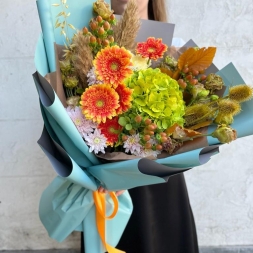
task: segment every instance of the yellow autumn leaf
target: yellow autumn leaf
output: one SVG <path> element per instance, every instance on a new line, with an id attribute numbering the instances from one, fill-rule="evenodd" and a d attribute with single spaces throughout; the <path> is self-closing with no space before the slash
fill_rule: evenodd
<path id="1" fill-rule="evenodd" d="M 188 68 L 198 70 L 198 71 L 207 69 L 212 63 L 216 52 L 216 47 L 210 47 L 206 48 L 205 47 L 198 49 L 194 48 L 190 48 L 188 49 L 179 57 L 178 62 L 178 67 L 181 71 L 185 66 L 188 66 Z"/>
<path id="2" fill-rule="evenodd" d="M 52 4 L 52 6 L 53 6 L 57 7 L 61 5 L 59 4 Z"/>
<path id="3" fill-rule="evenodd" d="M 165 68 L 161 67 L 160 69 L 162 73 L 166 74 L 172 78 L 173 77 L 173 73 L 175 73 L 167 68 Z"/>

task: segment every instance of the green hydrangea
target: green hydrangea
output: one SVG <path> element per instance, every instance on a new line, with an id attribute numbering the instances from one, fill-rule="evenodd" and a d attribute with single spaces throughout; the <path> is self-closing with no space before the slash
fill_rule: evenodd
<path id="1" fill-rule="evenodd" d="M 148 68 L 148 69 L 139 71 L 134 73 L 131 77 L 125 80 L 125 84 L 130 88 L 133 89 L 133 93 L 132 110 L 144 116 L 151 118 L 157 125 L 159 129 L 166 129 L 176 123 L 183 125 L 184 121 L 183 116 L 185 112 L 185 106 L 182 92 L 179 87 L 177 81 L 171 78 L 167 75 L 161 72 L 160 69 L 156 69 Z"/>

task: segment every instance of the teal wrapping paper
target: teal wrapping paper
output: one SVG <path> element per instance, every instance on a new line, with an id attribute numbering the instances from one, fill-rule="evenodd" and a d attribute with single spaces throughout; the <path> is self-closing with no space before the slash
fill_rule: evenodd
<path id="1" fill-rule="evenodd" d="M 45 126 L 38 143 L 50 161 L 55 171 L 58 175 L 44 191 L 40 200 L 39 213 L 42 222 L 51 237 L 58 241 L 63 241 L 73 231 L 84 231 L 85 253 L 101 253 L 105 252 L 96 228 L 94 202 L 91 194 L 100 186 L 113 190 L 129 189 L 134 187 L 167 182 L 169 177 L 205 163 L 215 154 L 219 151 L 219 142 L 213 138 L 208 138 L 209 146 L 154 161 L 143 158 L 126 161 L 102 164 L 96 156 L 90 152 L 65 110 L 56 93 L 44 77 L 48 73 L 56 70 L 54 43 L 62 45 L 66 42 L 64 38 L 60 33 L 60 29 L 54 29 L 57 14 L 61 11 L 60 7 L 52 7 L 59 0 L 36 0 L 43 34 L 39 38 L 35 54 L 35 64 L 38 72 L 33 75 L 35 84 L 39 95 L 41 111 Z M 130 217 L 133 206 L 129 195 L 126 190 L 119 198 L 119 210 L 115 218 L 106 222 L 106 240 L 111 246 L 116 246 Z M 142 27 L 137 37 L 137 41 L 143 41 L 150 36 L 160 37 L 167 45 L 171 45 L 174 28 L 173 24 L 160 23 L 153 21 L 142 21 Z M 91 7 L 94 0 L 72 0 L 68 10 L 71 14 L 67 21 L 79 29 L 87 25 L 91 17 Z M 253 101 L 243 103 L 243 112 L 236 117 L 233 125 L 238 131 L 238 137 L 253 134 L 253 119 L 247 116 L 252 115 Z M 243 81 L 233 65 L 230 64 L 218 72 L 225 80 L 226 86 L 238 84 Z M 106 203 L 108 213 L 110 213 L 113 204 L 108 197 Z M 74 30 L 68 29 L 67 37 L 72 38 Z M 213 64 L 208 71 L 217 72 L 217 68 Z M 192 46 L 191 41 L 184 46 Z M 213 131 L 210 126 L 208 132 Z"/>
<path id="2" fill-rule="evenodd" d="M 55 23 L 57 19 L 57 15 L 63 10 L 61 6 L 56 7 L 51 4 L 56 4 L 61 2 L 58 0 L 37 0 L 36 2 L 42 30 L 45 46 L 46 53 L 48 57 L 48 63 L 50 72 L 54 72 L 56 68 L 54 56 L 54 41 L 58 44 L 62 45 L 66 42 L 64 37 L 60 33 L 60 29 L 54 29 Z M 69 8 L 65 11 L 68 13 L 73 13 L 75 14 L 68 17 L 68 23 L 74 25 L 75 28 L 80 30 L 89 23 L 89 21 L 92 17 L 92 6 L 93 0 L 75 0 L 68 4 Z M 67 36 L 71 39 L 75 31 L 68 27 Z M 105 2 L 109 3 L 109 0 L 105 0 Z"/>

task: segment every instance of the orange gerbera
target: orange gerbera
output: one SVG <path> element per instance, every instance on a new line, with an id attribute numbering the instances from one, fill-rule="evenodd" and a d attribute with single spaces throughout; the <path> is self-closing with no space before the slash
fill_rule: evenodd
<path id="1" fill-rule="evenodd" d="M 118 141 L 118 137 L 122 130 L 122 126 L 118 124 L 118 117 L 114 117 L 113 119 L 108 120 L 104 123 L 100 123 L 98 126 L 98 129 L 100 129 L 102 134 L 106 137 L 107 141 L 107 145 L 109 145 L 113 146 L 114 143 Z"/>
<path id="2" fill-rule="evenodd" d="M 101 50 L 96 56 L 96 57 L 93 62 L 96 69 L 97 78 L 100 80 L 104 81 L 106 83 L 112 84 L 115 89 L 119 83 L 132 74 L 132 70 L 129 68 L 132 66 L 131 59 L 132 56 L 130 52 L 123 47 L 115 46 L 111 46 L 113 47 L 107 47 Z"/>
<path id="3" fill-rule="evenodd" d="M 131 106 L 132 94 L 132 90 L 124 85 L 125 84 L 118 84 L 117 88 L 115 89 L 119 96 L 119 108 L 116 109 L 117 115 L 122 114 L 122 113 L 127 111 Z"/>
<path id="4" fill-rule="evenodd" d="M 140 43 L 137 44 L 136 53 L 142 55 L 142 57 L 147 57 L 150 59 L 157 60 L 157 59 L 162 57 L 164 53 L 167 49 L 167 47 L 166 45 L 162 43 L 162 39 L 156 39 L 153 37 L 149 37 L 146 42 Z"/>
<path id="5" fill-rule="evenodd" d="M 100 85 L 95 85 L 91 86 L 85 90 L 86 91 L 82 94 L 80 104 L 81 104 L 82 112 L 85 116 L 86 118 L 98 123 L 102 122 L 106 122 L 106 119 L 112 119 L 112 117 L 116 116 L 116 110 L 119 106 L 119 96 L 118 94 L 110 85 L 106 84 L 98 84 Z"/>

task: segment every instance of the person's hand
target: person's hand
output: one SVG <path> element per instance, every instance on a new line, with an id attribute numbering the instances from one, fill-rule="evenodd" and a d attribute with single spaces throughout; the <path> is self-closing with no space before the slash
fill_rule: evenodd
<path id="1" fill-rule="evenodd" d="M 100 186 L 98 189 L 98 192 L 101 193 L 109 193 L 107 192 L 109 191 L 104 188 Z M 119 196 L 123 194 L 125 190 L 119 190 L 121 191 L 117 191 L 115 192 L 116 196 Z"/>
<path id="2" fill-rule="evenodd" d="M 119 190 L 121 191 L 117 191 L 115 192 L 116 196 L 118 196 L 122 195 L 125 191 L 126 190 Z"/>

